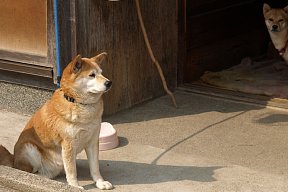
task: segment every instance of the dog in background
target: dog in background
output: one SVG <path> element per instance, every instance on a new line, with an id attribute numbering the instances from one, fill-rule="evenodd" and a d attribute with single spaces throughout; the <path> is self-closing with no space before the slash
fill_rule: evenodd
<path id="1" fill-rule="evenodd" d="M 20 135 L 17 142 L 14 147 L 14 155 L 10 154 L 3 146 L 0 146 L 0 155 L 1 159 L 0 164 L 13 167 L 21 170 L 45 176 L 49 178 L 55 177 L 64 170 L 68 184 L 82 189 L 84 188 L 78 185 L 76 166 L 76 155 L 84 149 L 87 154 L 91 175 L 96 184 L 99 189 L 112 189 L 113 187 L 111 183 L 103 179 L 100 173 L 98 156 L 99 152 L 99 138 L 103 109 L 103 103 L 102 94 L 111 88 L 112 82 L 103 76 L 100 66 L 107 54 L 103 53 L 91 58 L 83 58 L 79 55 L 74 58 L 63 71 L 63 75 L 61 79 L 61 88 L 57 89 L 49 100 L 33 115 Z"/>
<path id="2" fill-rule="evenodd" d="M 271 8 L 268 4 L 264 3 L 263 8 L 263 14 L 265 19 L 265 23 L 267 27 L 271 39 L 275 47 L 286 62 L 288 65 L 288 6 L 287 6 L 282 9 Z"/>

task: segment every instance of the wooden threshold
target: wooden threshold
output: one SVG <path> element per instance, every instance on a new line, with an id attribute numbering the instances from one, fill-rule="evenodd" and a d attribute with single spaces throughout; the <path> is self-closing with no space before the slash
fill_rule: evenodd
<path id="1" fill-rule="evenodd" d="M 230 100 L 243 102 L 253 104 L 264 106 L 277 107 L 277 108 L 288 109 L 288 99 L 276 98 L 271 97 L 262 95 L 258 95 L 240 92 L 238 91 L 234 91 L 222 88 L 209 85 L 199 82 L 194 82 L 196 83 L 183 84 L 182 86 L 178 87 L 178 90 L 209 96 L 214 97 L 222 98 Z"/>
<path id="2" fill-rule="evenodd" d="M 3 70 L 16 72 L 33 75 L 40 76 L 48 78 L 52 78 L 53 76 L 53 71 L 51 67 L 47 67 L 34 65 L 22 63 L 14 62 L 0 59 L 0 70 Z"/>
<path id="3" fill-rule="evenodd" d="M 54 79 L 43 76 L 37 76 L 29 74 L 15 72 L 11 71 L 7 71 L 3 70 L 0 69 L 0 82 L 3 82 L 12 84 L 16 84 L 24 86 L 38 88 L 48 90 L 54 90 L 58 87 L 53 83 L 53 80 Z"/>
<path id="4" fill-rule="evenodd" d="M 35 65 L 37 65 L 47 67 L 52 67 L 52 64 L 47 62 L 47 56 L 35 55 L 26 53 L 14 52 L 12 51 L 0 50 L 0 59 L 3 60 L 11 61 L 28 64 Z"/>

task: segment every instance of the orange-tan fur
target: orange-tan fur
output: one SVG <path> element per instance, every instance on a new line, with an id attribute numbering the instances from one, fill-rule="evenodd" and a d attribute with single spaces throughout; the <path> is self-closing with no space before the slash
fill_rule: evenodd
<path id="1" fill-rule="evenodd" d="M 87 155 L 90 168 L 91 175 L 98 188 L 103 189 L 111 189 L 113 186 L 108 181 L 104 181 L 100 173 L 98 158 L 99 148 L 98 141 L 103 110 L 103 105 L 102 94 L 110 88 L 111 82 L 102 75 L 102 71 L 99 66 L 106 56 L 106 52 L 91 58 L 83 58 L 79 55 L 73 59 L 63 72 L 61 80 L 61 88 L 56 90 L 51 99 L 46 102 L 31 118 L 22 132 L 14 148 L 14 160 L 10 157 L 10 166 L 12 161 L 13 167 L 29 172 L 36 173 L 52 178 L 56 176 L 64 170 L 65 171 L 68 184 L 81 188 L 78 184 L 76 169 L 76 155 L 84 149 Z M 6 153 L 0 154 L 2 159 L 8 159 L 9 155 Z M 64 94 L 76 100 L 72 102 L 64 98 Z M 0 153 L 5 149 L 0 147 Z M 106 82 L 110 83 L 109 88 Z M 8 165 L 7 162 L 2 164 Z"/>

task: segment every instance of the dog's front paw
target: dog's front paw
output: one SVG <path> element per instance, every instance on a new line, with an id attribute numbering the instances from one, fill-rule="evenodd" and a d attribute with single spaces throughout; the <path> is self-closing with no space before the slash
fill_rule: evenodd
<path id="1" fill-rule="evenodd" d="M 85 189 L 81 186 L 74 186 L 82 190 L 83 190 Z"/>
<path id="2" fill-rule="evenodd" d="M 85 189 L 83 187 L 79 185 L 77 181 L 73 181 L 72 183 L 71 181 L 67 183 L 69 184 L 69 185 L 80 189 L 83 190 Z"/>
<path id="3" fill-rule="evenodd" d="M 97 181 L 96 182 L 96 187 L 102 190 L 106 190 L 113 189 L 113 185 L 109 182 L 107 181 L 99 180 Z"/>
<path id="4" fill-rule="evenodd" d="M 81 186 L 77 185 L 74 185 L 68 184 L 79 189 L 83 190 L 85 189 Z"/>
<path id="5" fill-rule="evenodd" d="M 81 190 L 85 190 L 84 189 L 82 186 L 76 185 L 70 185 L 69 183 L 69 185 L 77 188 Z"/>

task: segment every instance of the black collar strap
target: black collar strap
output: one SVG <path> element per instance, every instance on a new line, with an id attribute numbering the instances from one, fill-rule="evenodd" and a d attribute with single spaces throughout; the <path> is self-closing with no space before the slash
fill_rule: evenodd
<path id="1" fill-rule="evenodd" d="M 75 99 L 66 95 L 67 94 L 64 94 L 64 98 L 68 101 L 74 103 L 75 103 Z"/>
<path id="2" fill-rule="evenodd" d="M 65 94 L 64 93 L 64 98 L 68 101 L 73 103 L 77 103 L 82 105 L 86 105 L 88 104 L 76 102 L 76 100 L 74 98 L 70 97 Z M 61 89 L 61 91 L 62 91 L 62 90 Z"/>
<path id="3" fill-rule="evenodd" d="M 76 102 L 76 100 L 72 97 L 69 96 L 64 93 L 64 98 L 68 101 L 74 103 L 78 103 L 82 105 L 86 105 L 88 104 Z M 59 90 L 62 91 L 62 89 Z"/>

